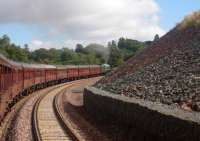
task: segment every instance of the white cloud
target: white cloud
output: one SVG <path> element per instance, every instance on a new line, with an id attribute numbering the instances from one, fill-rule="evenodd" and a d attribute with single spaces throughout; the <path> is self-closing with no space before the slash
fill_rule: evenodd
<path id="1" fill-rule="evenodd" d="M 31 43 L 32 45 L 37 46 L 39 47 L 43 45 L 43 42 L 39 40 L 33 40 Z"/>
<path id="2" fill-rule="evenodd" d="M 142 40 L 147 40 L 152 39 L 155 34 L 163 35 L 165 32 L 159 25 L 159 16 L 158 18 L 159 7 L 155 1 L 156 0 L 33 0 L 0 0 L 0 23 L 12 23 L 35 24 L 44 27 L 48 28 L 47 32 L 42 34 L 50 36 L 55 36 L 56 39 L 61 35 L 66 37 L 66 42 L 73 41 L 79 41 L 84 42 L 95 41 L 106 42 L 112 39 L 116 39 L 122 36 L 135 39 Z"/>
<path id="3" fill-rule="evenodd" d="M 29 47 L 31 51 L 42 48 L 48 49 L 53 48 L 58 48 L 56 49 L 61 48 L 62 48 L 62 46 L 58 44 L 51 42 L 46 42 L 39 40 L 34 40 L 29 43 Z"/>

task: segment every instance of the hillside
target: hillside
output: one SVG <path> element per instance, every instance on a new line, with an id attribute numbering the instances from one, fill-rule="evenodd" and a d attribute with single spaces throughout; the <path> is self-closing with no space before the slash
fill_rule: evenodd
<path id="1" fill-rule="evenodd" d="M 200 44 L 200 12 L 195 12 L 195 13 L 187 17 L 178 25 L 159 40 L 155 42 L 149 47 L 146 48 L 142 51 L 130 59 L 125 63 L 121 66 L 116 69 L 112 72 L 106 77 L 97 84 L 96 83 L 96 87 L 118 94 L 127 96 L 146 99 L 155 102 L 160 102 L 165 104 L 177 106 L 180 105 L 183 109 L 190 110 L 200 111 Z"/>

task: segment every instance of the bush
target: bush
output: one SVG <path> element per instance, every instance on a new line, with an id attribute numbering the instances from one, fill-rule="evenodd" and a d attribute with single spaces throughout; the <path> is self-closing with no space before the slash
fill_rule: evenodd
<path id="1" fill-rule="evenodd" d="M 188 16 L 186 16 L 182 22 L 178 24 L 178 28 L 180 29 L 184 29 L 188 27 L 199 27 L 200 25 L 200 10 L 196 12 L 195 12 Z"/>

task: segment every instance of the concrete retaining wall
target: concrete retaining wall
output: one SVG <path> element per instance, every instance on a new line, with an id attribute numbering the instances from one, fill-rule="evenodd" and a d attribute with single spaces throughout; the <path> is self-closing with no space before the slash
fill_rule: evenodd
<path id="1" fill-rule="evenodd" d="M 88 113 L 95 119 L 105 123 L 113 120 L 117 121 L 120 125 L 126 125 L 131 129 L 133 128 L 139 131 L 141 136 L 145 136 L 147 141 L 155 140 L 166 141 L 200 141 L 200 113 L 191 112 L 183 111 L 183 110 L 158 103 L 154 103 L 149 101 L 145 101 L 141 99 L 130 98 L 118 95 L 113 94 L 97 89 L 93 87 L 87 87 L 84 91 L 84 106 Z"/>

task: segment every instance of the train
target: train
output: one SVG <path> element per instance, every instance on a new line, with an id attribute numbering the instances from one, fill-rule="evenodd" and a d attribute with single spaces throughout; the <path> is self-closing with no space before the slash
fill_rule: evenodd
<path id="1" fill-rule="evenodd" d="M 58 66 L 54 65 L 34 64 L 29 64 L 16 62 L 8 59 L 2 55 L 0 53 L 0 124 L 7 112 L 9 112 L 11 108 L 18 100 L 27 95 L 28 95 L 34 91 L 54 85 L 65 82 L 79 79 L 84 78 L 86 78 L 98 76 L 106 72 L 104 70 L 100 65 L 62 65 Z"/>

